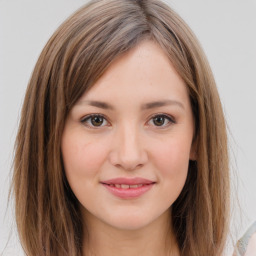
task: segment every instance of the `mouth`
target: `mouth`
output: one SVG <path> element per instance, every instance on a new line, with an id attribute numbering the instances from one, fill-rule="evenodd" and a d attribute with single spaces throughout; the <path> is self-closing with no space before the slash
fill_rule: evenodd
<path id="1" fill-rule="evenodd" d="M 101 182 L 102 185 L 112 194 L 117 197 L 124 199 L 129 199 L 136 198 L 141 196 L 152 188 L 156 183 L 156 182 L 147 179 L 141 178 L 115 178 L 117 179 L 113 179 Z"/>
<path id="2" fill-rule="evenodd" d="M 124 189 L 132 189 L 144 186 L 147 185 L 151 185 L 149 184 L 135 184 L 131 185 L 127 184 L 106 184 L 104 185 L 109 185 L 110 187 L 114 187 Z"/>

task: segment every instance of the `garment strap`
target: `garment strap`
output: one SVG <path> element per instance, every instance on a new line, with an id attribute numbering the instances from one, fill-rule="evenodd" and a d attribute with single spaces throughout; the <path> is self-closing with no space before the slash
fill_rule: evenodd
<path id="1" fill-rule="evenodd" d="M 255 221 L 246 232 L 242 237 L 242 238 L 239 239 L 236 246 L 237 246 L 237 249 L 239 253 L 239 255 L 243 256 L 245 253 L 250 239 L 253 234 L 256 233 L 256 221 Z"/>

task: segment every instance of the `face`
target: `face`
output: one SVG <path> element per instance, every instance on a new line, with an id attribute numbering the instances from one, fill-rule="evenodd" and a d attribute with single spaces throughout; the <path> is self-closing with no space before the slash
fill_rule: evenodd
<path id="1" fill-rule="evenodd" d="M 85 221 L 88 219 L 120 229 L 127 229 L 132 230 L 142 228 L 151 224 L 167 214 L 183 188 L 187 175 L 189 159 L 193 158 L 192 142 L 194 130 L 193 117 L 189 98 L 185 84 L 176 72 L 169 60 L 160 47 L 152 42 L 147 41 L 142 43 L 134 49 L 114 61 L 104 74 L 87 93 L 82 96 L 71 110 L 66 121 L 62 139 L 62 152 L 66 176 L 72 190 L 79 201 Z"/>

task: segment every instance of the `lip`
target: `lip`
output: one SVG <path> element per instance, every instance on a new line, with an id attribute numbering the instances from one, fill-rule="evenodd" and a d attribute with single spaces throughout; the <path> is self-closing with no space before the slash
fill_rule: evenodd
<path id="1" fill-rule="evenodd" d="M 100 183 L 112 194 L 117 197 L 124 199 L 130 199 L 137 198 L 141 196 L 152 188 L 156 182 L 146 179 L 138 177 L 134 177 L 136 178 L 117 178 L 104 181 Z M 119 188 L 112 185 L 117 185 L 115 184 L 134 185 L 143 185 L 138 187 L 132 188 Z"/>
<path id="2" fill-rule="evenodd" d="M 127 178 L 119 177 L 121 178 L 116 178 L 104 181 L 101 182 L 101 183 L 110 185 L 111 184 L 121 184 L 132 185 L 141 184 L 146 185 L 150 184 L 155 183 L 154 181 L 138 177 L 131 178 Z"/>

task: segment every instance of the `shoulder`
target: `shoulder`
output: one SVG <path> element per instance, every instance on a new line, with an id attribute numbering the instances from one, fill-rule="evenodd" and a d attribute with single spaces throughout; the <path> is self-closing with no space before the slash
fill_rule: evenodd
<path id="1" fill-rule="evenodd" d="M 236 253 L 233 255 L 242 256 L 256 256 L 256 222 L 254 222 L 251 226 L 246 232 L 241 239 L 238 240 L 236 247 Z"/>
<path id="2" fill-rule="evenodd" d="M 254 233 L 251 237 L 248 244 L 246 251 L 245 256 L 256 256 L 256 233 Z"/>

